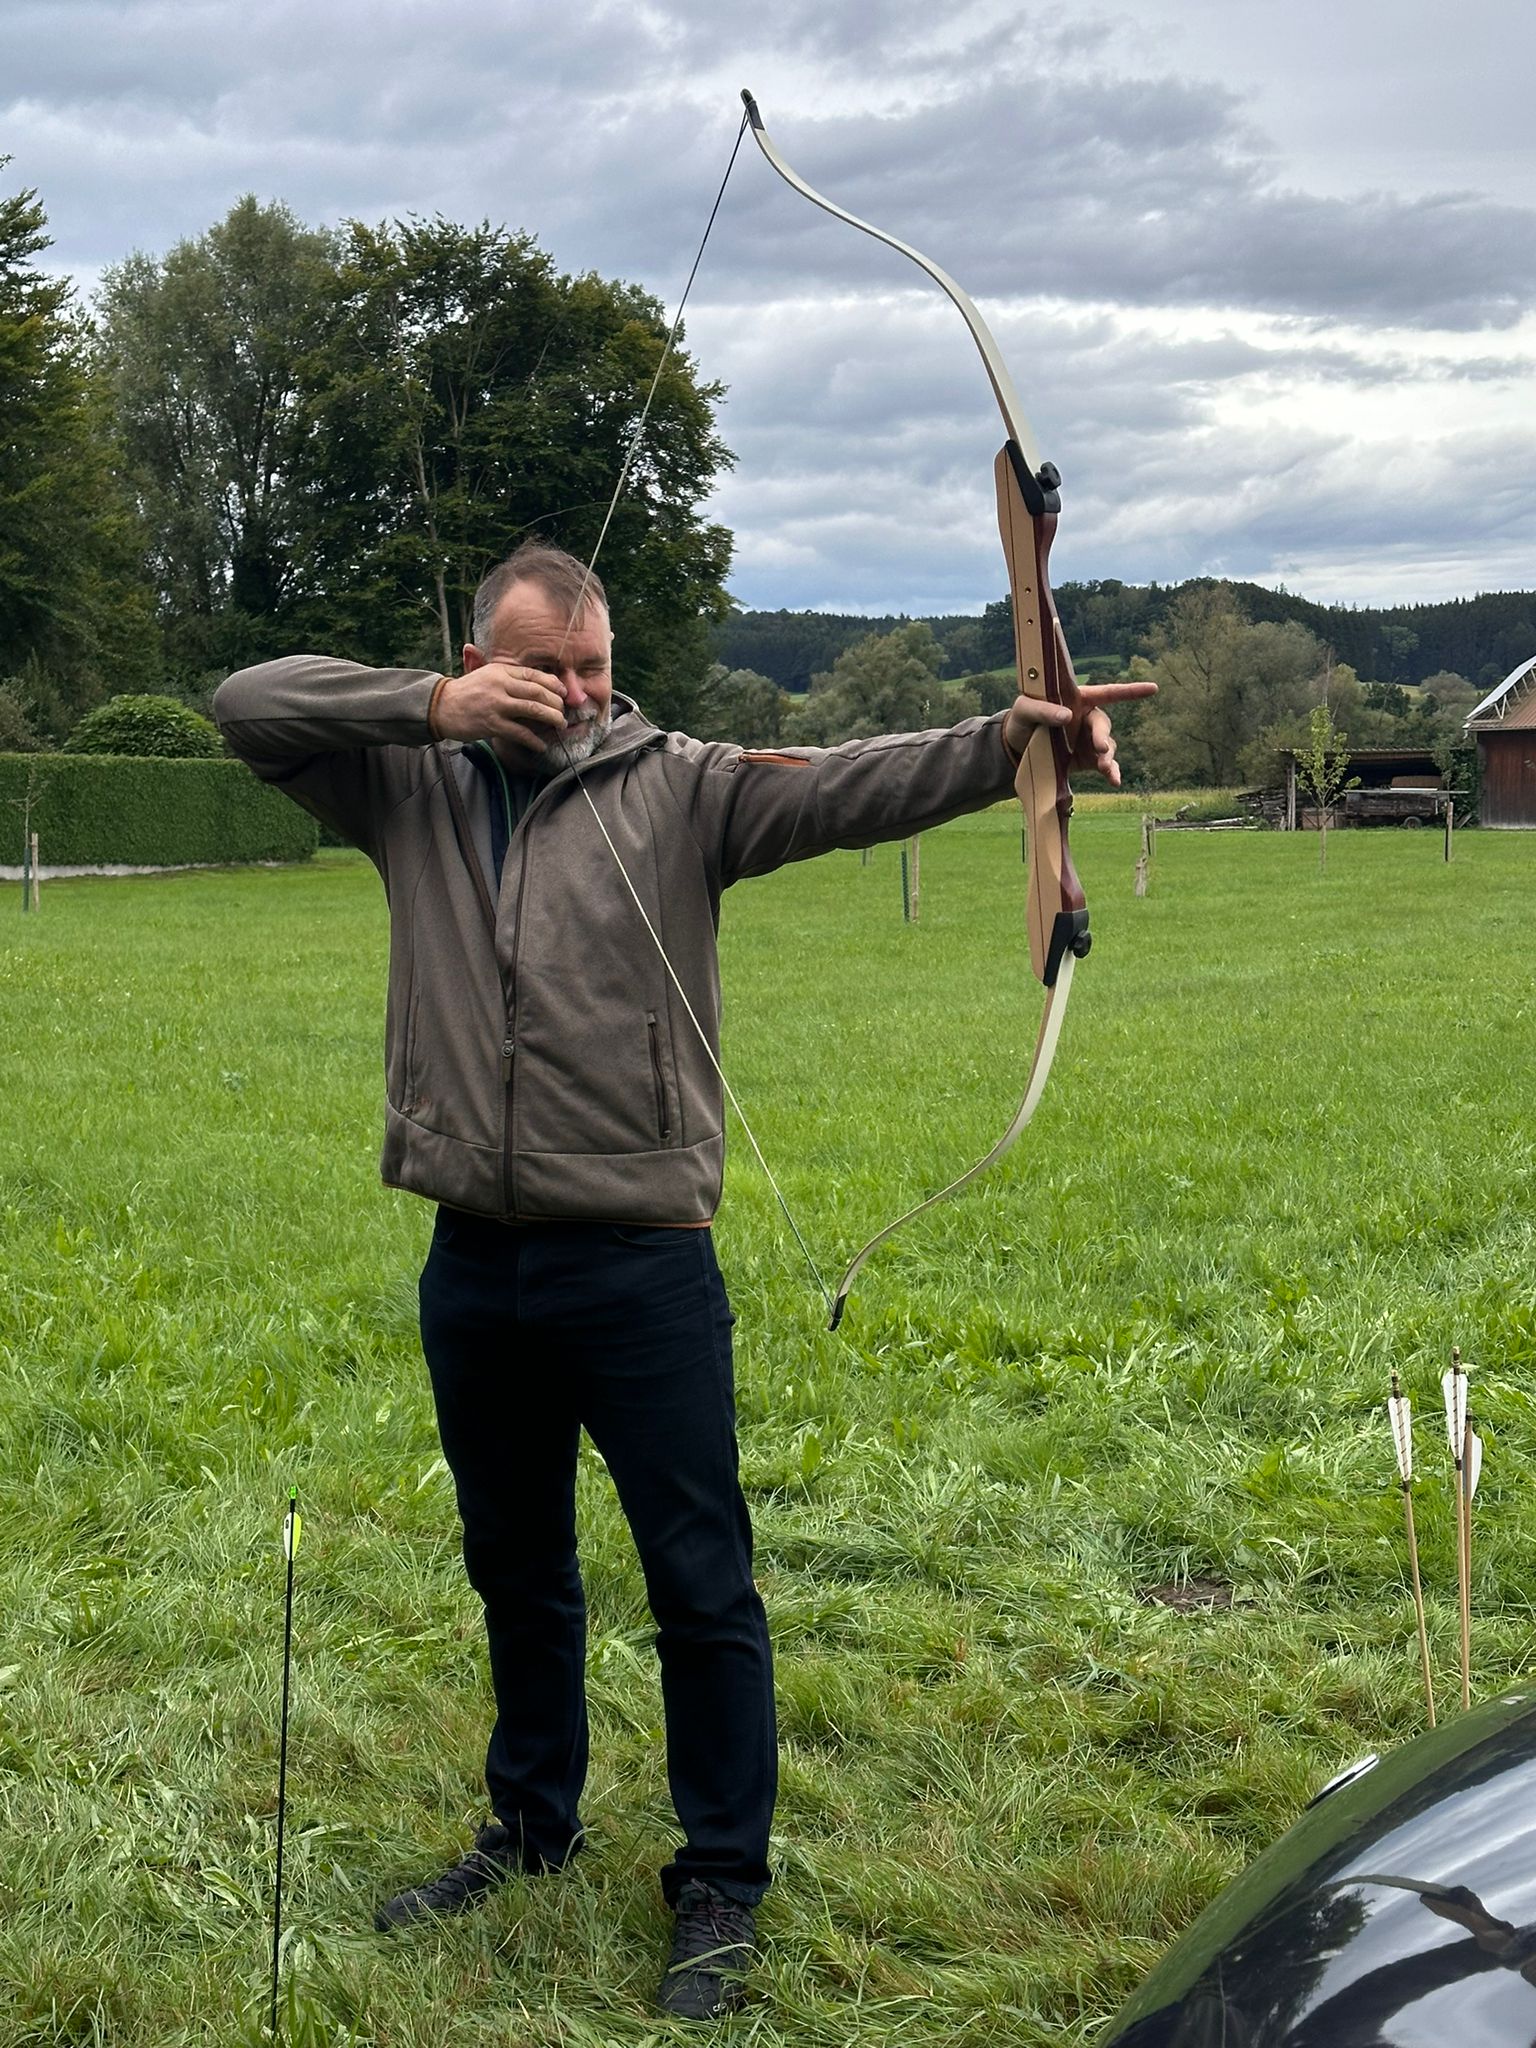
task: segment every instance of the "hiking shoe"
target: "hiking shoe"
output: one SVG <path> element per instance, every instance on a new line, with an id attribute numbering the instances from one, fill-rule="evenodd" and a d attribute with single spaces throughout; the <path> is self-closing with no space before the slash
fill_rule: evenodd
<path id="1" fill-rule="evenodd" d="M 753 1955 L 754 1917 L 752 1909 L 726 1896 L 704 1881 L 687 1881 L 682 1887 L 675 1905 L 676 1931 L 668 1964 L 656 2000 L 661 2011 L 678 2018 L 711 2019 L 739 2009 L 746 1999 L 741 1979 Z"/>
<path id="2" fill-rule="evenodd" d="M 496 1822 L 478 1829 L 473 1850 L 457 1865 L 424 1886 L 408 1889 L 376 1908 L 374 1926 L 384 1933 L 424 1918 L 467 1912 L 521 1867 L 514 1846 L 514 1832 Z"/>

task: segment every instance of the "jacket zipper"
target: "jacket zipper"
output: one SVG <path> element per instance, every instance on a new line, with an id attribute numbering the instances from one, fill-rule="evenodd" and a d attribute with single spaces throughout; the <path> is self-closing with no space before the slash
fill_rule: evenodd
<path id="1" fill-rule="evenodd" d="M 660 1139 L 664 1145 L 670 1141 L 671 1129 L 660 1051 L 657 1013 L 653 1011 L 647 1013 L 650 1054 L 655 1090 L 657 1117 Z"/>
<path id="2" fill-rule="evenodd" d="M 504 814 L 508 843 L 510 847 L 513 830 L 510 790 L 505 773 L 504 767 L 494 749 L 485 743 L 480 742 L 486 749 L 497 769 L 501 784 L 504 802 Z"/>
<path id="3" fill-rule="evenodd" d="M 512 1199 L 513 1161 L 513 1108 L 512 1087 L 515 1069 L 515 1018 L 517 961 L 521 943 L 515 941 L 509 1005 L 500 1055 L 501 1078 L 508 1094 L 504 1105 L 503 1214 L 514 1214 Z M 488 921 L 494 954 L 497 907 L 487 887 L 472 840 L 467 813 L 450 765 L 444 762 L 444 782 L 461 855 L 469 869 Z M 530 814 L 550 791 L 550 783 L 538 791 L 513 829 L 510 813 L 510 794 L 503 767 L 492 746 L 486 746 L 501 775 L 510 853 L 512 838 L 522 836 L 520 892 L 526 885 L 527 835 L 525 830 Z M 653 1036 L 653 1055 L 660 1089 L 659 1059 Z"/>
<path id="4" fill-rule="evenodd" d="M 501 1070 L 506 1092 L 504 1119 L 503 1192 L 503 1214 L 516 1214 L 513 1196 L 514 1164 L 515 1052 L 515 1022 L 518 969 L 521 947 L 522 919 L 518 918 L 515 929 L 506 1029 L 501 1051 Z M 524 832 L 520 849 L 519 902 L 526 888 L 527 836 Z"/>

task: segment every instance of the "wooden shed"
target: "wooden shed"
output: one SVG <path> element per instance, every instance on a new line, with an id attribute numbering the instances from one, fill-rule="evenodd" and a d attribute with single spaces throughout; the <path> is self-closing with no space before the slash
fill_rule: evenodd
<path id="1" fill-rule="evenodd" d="M 1536 829 L 1536 659 L 1535 655 L 1520 665 L 1468 715 L 1464 728 L 1476 741 L 1481 779 L 1480 822 L 1485 828 Z"/>
<path id="2" fill-rule="evenodd" d="M 1427 748 L 1362 748 L 1347 748 L 1347 773 L 1360 787 L 1341 796 L 1331 811 L 1329 825 L 1414 821 L 1441 816 L 1449 795 L 1432 751 Z M 1293 749 L 1282 752 L 1286 777 L 1284 792 L 1249 793 L 1262 799 L 1263 816 L 1283 829 L 1318 829 L 1318 813 L 1308 807 L 1299 770 L 1304 752 Z"/>

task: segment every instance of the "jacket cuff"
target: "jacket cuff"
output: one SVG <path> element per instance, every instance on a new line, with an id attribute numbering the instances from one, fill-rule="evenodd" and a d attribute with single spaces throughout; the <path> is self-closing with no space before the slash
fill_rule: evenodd
<path id="1" fill-rule="evenodd" d="M 446 675 L 441 675 L 434 687 L 427 711 L 427 722 L 433 741 L 441 741 L 444 736 L 439 729 L 437 722 L 437 708 L 441 694 L 450 678 Z"/>

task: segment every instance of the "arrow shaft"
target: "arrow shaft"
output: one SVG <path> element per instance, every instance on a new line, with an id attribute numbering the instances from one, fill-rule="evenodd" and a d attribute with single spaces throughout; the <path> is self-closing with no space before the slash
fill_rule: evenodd
<path id="1" fill-rule="evenodd" d="M 1425 1608 L 1411 1491 L 1408 1482 L 1403 1481 L 1402 1491 L 1416 1619 L 1416 1627 L 1429 1728 L 1437 1726 L 1432 1671 L 1430 1659 Z"/>

